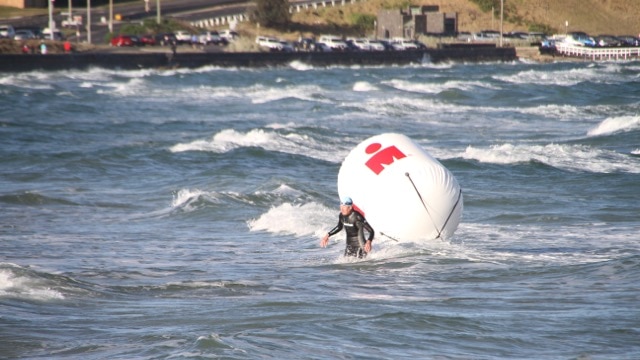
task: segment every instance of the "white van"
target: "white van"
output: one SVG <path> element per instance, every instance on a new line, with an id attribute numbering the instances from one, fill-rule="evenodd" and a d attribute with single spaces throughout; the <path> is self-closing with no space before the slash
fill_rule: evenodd
<path id="1" fill-rule="evenodd" d="M 409 39 L 400 38 L 396 38 L 391 41 L 391 44 L 395 50 L 414 50 L 418 49 L 418 45 L 413 40 Z"/>
<path id="2" fill-rule="evenodd" d="M 328 35 L 323 35 L 325 36 L 321 36 L 318 42 L 326 45 L 334 51 L 343 51 L 347 49 L 347 44 L 340 37 Z"/>
<path id="3" fill-rule="evenodd" d="M 0 25 L 0 38 L 6 38 L 13 39 L 15 35 L 15 30 L 13 26 L 11 25 Z"/>
<path id="4" fill-rule="evenodd" d="M 221 30 L 219 33 L 220 37 L 225 39 L 230 42 L 234 40 L 239 37 L 239 34 L 235 31 L 228 29 L 226 30 Z"/>
<path id="5" fill-rule="evenodd" d="M 53 40 L 61 41 L 64 40 L 64 36 L 60 30 L 54 28 L 53 35 Z M 51 38 L 51 32 L 49 28 L 44 28 L 42 32 L 42 38 L 46 40 L 50 40 Z"/>
<path id="6" fill-rule="evenodd" d="M 267 48 L 272 51 L 283 51 L 283 45 L 279 39 L 273 37 L 259 36 L 256 38 L 256 42 L 259 46 Z"/>

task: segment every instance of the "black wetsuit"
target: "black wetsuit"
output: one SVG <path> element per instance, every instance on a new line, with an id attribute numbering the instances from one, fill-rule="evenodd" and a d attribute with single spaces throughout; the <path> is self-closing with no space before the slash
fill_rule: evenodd
<path id="1" fill-rule="evenodd" d="M 344 226 L 346 233 L 346 241 L 345 256 L 355 256 L 362 258 L 366 256 L 366 253 L 363 248 L 365 243 L 364 236 L 364 230 L 368 231 L 368 236 L 367 240 L 372 240 L 374 236 L 374 230 L 362 215 L 355 211 L 352 211 L 349 215 L 345 216 L 340 213 L 338 224 L 328 232 L 329 236 L 334 235 L 343 229 Z"/>

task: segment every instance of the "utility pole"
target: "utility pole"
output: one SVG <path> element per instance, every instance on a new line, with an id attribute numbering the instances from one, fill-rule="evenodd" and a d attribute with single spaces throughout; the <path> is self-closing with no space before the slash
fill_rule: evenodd
<path id="1" fill-rule="evenodd" d="M 113 0 L 109 0 L 109 15 L 108 28 L 110 33 L 113 33 Z"/>
<path id="2" fill-rule="evenodd" d="M 503 24 L 504 6 L 504 0 L 501 0 L 500 19 L 500 47 L 503 47 Z"/>
<path id="3" fill-rule="evenodd" d="M 157 0 L 157 24 L 160 24 L 161 22 L 161 5 L 160 0 Z"/>
<path id="4" fill-rule="evenodd" d="M 54 40 L 54 31 L 53 12 L 53 4 L 54 0 L 49 0 L 48 3 L 49 26 L 50 36 L 50 40 Z"/>
<path id="5" fill-rule="evenodd" d="M 91 0 L 87 0 L 87 41 L 90 45 L 91 43 Z"/>

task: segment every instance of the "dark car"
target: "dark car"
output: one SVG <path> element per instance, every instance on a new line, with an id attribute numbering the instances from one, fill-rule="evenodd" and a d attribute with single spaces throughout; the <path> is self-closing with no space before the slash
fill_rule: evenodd
<path id="1" fill-rule="evenodd" d="M 25 30 L 33 33 L 37 39 L 41 39 L 43 38 L 42 33 L 42 28 L 38 27 L 33 27 L 25 26 L 23 27 L 15 27 L 15 30 L 16 32 Z"/>
<path id="2" fill-rule="evenodd" d="M 167 46 L 173 44 L 177 44 L 178 42 L 176 37 L 175 34 L 171 33 L 159 33 L 161 34 L 156 34 L 155 38 L 156 44 L 158 44 L 161 46 Z"/>
<path id="3" fill-rule="evenodd" d="M 414 40 L 414 42 L 419 50 L 426 50 L 427 48 L 427 46 L 423 43 L 417 40 Z"/>
<path id="4" fill-rule="evenodd" d="M 614 47 L 621 46 L 621 44 L 619 40 L 615 37 L 611 35 L 600 35 L 595 38 L 596 44 L 596 46 L 601 47 Z"/>
<path id="5" fill-rule="evenodd" d="M 634 36 L 628 35 L 624 35 L 626 36 L 618 36 L 617 38 L 620 42 L 622 46 L 629 47 L 636 47 L 640 46 L 640 38 Z"/>
<path id="6" fill-rule="evenodd" d="M 395 49 L 391 43 L 388 40 L 384 39 L 386 40 L 379 40 L 382 45 L 384 46 L 386 52 L 387 51 L 394 51 Z"/>
<path id="7" fill-rule="evenodd" d="M 353 40 L 349 39 L 344 41 L 346 44 L 346 51 L 361 51 L 361 49 L 355 44 Z"/>

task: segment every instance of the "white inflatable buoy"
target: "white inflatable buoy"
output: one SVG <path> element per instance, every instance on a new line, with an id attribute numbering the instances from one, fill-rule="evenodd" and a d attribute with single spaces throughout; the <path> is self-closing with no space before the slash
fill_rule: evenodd
<path id="1" fill-rule="evenodd" d="M 344 160 L 338 174 L 338 190 L 340 198 L 347 196 L 352 198 L 356 209 L 360 211 L 378 234 L 382 234 L 398 241 L 412 241 L 450 237 L 456 230 L 461 218 L 463 207 L 462 191 L 453 174 L 406 135 L 388 133 L 371 137 L 355 147 Z"/>

